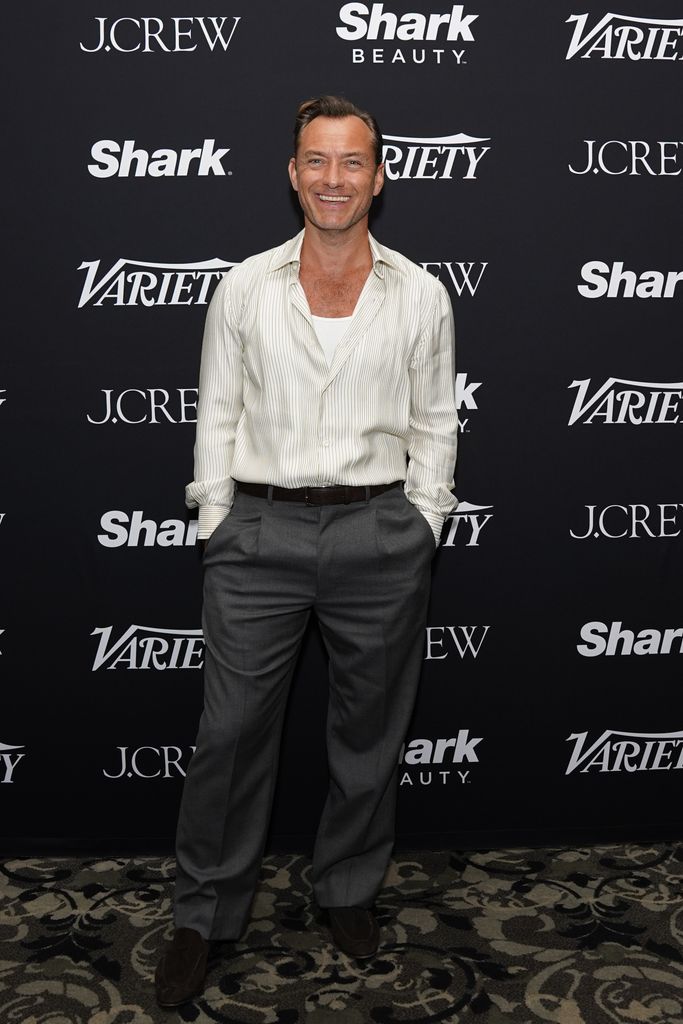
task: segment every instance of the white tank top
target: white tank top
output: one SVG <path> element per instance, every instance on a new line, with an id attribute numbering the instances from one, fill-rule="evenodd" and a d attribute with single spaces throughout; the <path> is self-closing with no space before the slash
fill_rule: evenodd
<path id="1" fill-rule="evenodd" d="M 312 319 L 318 340 L 324 352 L 328 365 L 331 364 L 336 347 L 346 331 L 353 316 L 334 318 L 323 317 L 312 315 Z"/>

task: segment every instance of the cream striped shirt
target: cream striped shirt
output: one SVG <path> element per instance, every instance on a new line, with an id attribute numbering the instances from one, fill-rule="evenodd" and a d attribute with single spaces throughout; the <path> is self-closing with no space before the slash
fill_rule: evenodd
<path id="1" fill-rule="evenodd" d="M 303 231 L 283 245 L 250 258 L 226 274 L 217 287 L 208 309 L 202 350 L 195 457 L 195 480 L 186 487 L 186 505 L 199 508 L 199 538 L 206 539 L 230 510 L 234 495 L 234 479 L 289 487 L 380 484 L 402 479 L 407 498 L 425 515 L 438 542 L 445 515 L 458 503 L 451 491 L 456 452 L 457 420 L 454 387 L 454 332 L 451 305 L 443 284 L 420 267 L 368 236 L 374 265 L 362 290 L 353 317 L 329 364 L 317 339 L 309 307 L 298 276 Z"/>

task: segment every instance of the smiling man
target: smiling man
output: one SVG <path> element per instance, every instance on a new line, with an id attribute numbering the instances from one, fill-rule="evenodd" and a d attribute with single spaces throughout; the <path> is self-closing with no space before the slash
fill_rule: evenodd
<path id="1" fill-rule="evenodd" d="M 325 96 L 304 103 L 298 111 L 289 174 L 304 214 L 304 231 L 281 246 L 248 259 L 222 279 L 209 306 L 202 350 L 194 479 L 187 489 L 187 505 L 199 508 L 199 538 L 204 540 L 205 703 L 185 784 L 176 840 L 175 931 L 156 972 L 157 1000 L 162 1007 L 178 1006 L 203 990 L 209 940 L 238 940 L 247 926 L 270 818 L 284 710 L 296 658 L 311 611 L 316 616 L 329 658 L 327 737 L 329 788 L 315 844 L 311 877 L 316 903 L 327 910 L 333 941 L 347 955 L 363 960 L 377 953 L 380 932 L 372 909 L 393 848 L 399 753 L 414 706 L 422 659 L 431 565 L 445 517 L 457 503 L 452 493 L 456 443 L 452 311 L 443 285 L 405 257 L 379 244 L 368 232 L 368 210 L 384 184 L 380 131 L 375 118 L 342 98 Z"/>

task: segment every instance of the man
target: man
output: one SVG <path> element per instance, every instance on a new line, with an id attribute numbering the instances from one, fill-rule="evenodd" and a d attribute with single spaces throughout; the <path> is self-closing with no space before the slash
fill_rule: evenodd
<path id="1" fill-rule="evenodd" d="M 400 255 L 378 244 L 368 233 L 368 210 L 384 184 L 380 130 L 374 118 L 345 100 L 326 96 L 304 103 L 298 111 L 289 174 L 304 214 L 304 231 L 281 246 L 248 259 L 222 279 L 209 306 L 202 352 L 194 481 L 187 489 L 187 505 L 199 507 L 199 539 L 207 539 L 204 555 L 205 706 L 184 790 L 178 826 L 174 937 L 157 968 L 157 998 L 162 1007 L 176 1006 L 202 992 L 209 939 L 238 940 L 247 925 L 270 817 L 283 715 L 294 663 L 310 613 L 315 611 L 329 656 L 328 752 L 330 785 L 313 852 L 312 883 L 317 903 L 328 911 L 333 939 L 341 950 L 359 959 L 374 956 L 380 939 L 372 908 L 393 847 L 398 758 L 414 705 L 422 658 L 431 562 L 444 519 L 457 502 L 451 493 L 456 443 L 452 313 L 446 291 L 436 279 Z"/>

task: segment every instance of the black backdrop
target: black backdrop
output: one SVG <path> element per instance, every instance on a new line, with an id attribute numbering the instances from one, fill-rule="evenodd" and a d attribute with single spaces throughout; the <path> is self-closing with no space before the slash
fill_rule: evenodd
<path id="1" fill-rule="evenodd" d="M 192 475 L 194 401 L 206 299 L 229 266 L 296 233 L 301 223 L 286 175 L 294 111 L 300 99 L 337 91 L 375 112 L 385 133 L 392 173 L 370 226 L 377 237 L 440 276 L 451 293 L 456 319 L 462 445 L 456 479 L 460 506 L 436 556 L 422 687 L 401 770 L 399 825 L 402 842 L 461 844 L 667 834 L 679 830 L 683 757 L 681 555 L 683 516 L 680 445 L 683 384 L 681 353 L 681 170 L 680 111 L 683 11 L 680 2 L 624 3 L 612 16 L 603 4 L 472 3 L 267 3 L 141 5 L 81 2 L 65 7 L 28 3 L 11 17 L 6 155 L 7 317 L 0 394 L 2 500 L 0 505 L 2 721 L 0 735 L 0 802 L 5 833 L 29 846 L 171 842 L 182 781 L 201 708 L 200 563 L 182 489 Z M 305 844 L 313 833 L 326 787 L 323 729 L 327 671 L 316 627 L 307 635 L 293 688 L 272 831 L 273 843 Z"/>

